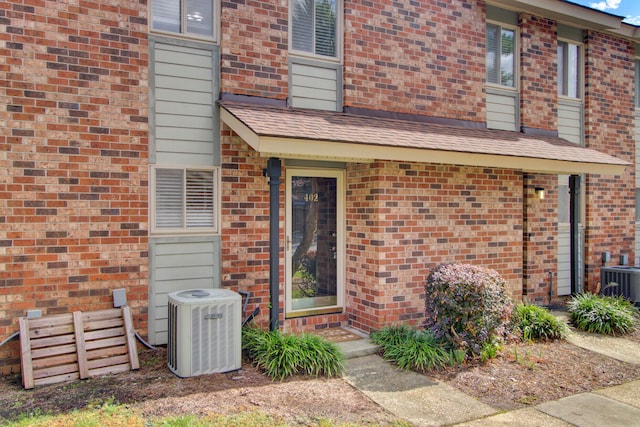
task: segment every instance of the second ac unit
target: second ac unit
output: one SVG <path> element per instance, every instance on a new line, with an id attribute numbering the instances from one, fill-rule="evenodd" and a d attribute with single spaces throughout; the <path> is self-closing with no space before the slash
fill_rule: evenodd
<path id="1" fill-rule="evenodd" d="M 205 374 L 233 371 L 241 368 L 241 295 L 227 289 L 196 289 L 170 293 L 168 307 L 169 330 L 168 345 L 168 366 L 172 372 L 181 377 L 188 377 Z"/>
<path id="2" fill-rule="evenodd" d="M 601 268 L 601 293 L 605 295 L 622 296 L 636 303 L 640 302 L 640 268 L 625 266 L 617 266 L 613 267 L 605 267 Z M 610 286 L 611 283 L 615 283 L 615 286 Z"/>

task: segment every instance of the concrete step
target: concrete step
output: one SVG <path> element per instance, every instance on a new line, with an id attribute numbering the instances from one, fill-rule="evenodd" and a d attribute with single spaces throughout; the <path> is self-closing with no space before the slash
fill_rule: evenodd
<path id="1" fill-rule="evenodd" d="M 335 343 L 340 347 L 344 354 L 346 359 L 351 359 L 364 356 L 371 355 L 376 353 L 380 347 L 372 343 L 368 337 L 363 337 L 362 339 L 356 340 L 346 341 Z"/>

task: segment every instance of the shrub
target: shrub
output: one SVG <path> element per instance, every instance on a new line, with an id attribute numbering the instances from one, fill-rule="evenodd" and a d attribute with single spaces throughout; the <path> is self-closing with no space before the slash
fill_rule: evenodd
<path id="1" fill-rule="evenodd" d="M 245 327 L 243 331 L 243 349 L 258 368 L 263 370 L 266 374 L 274 379 L 283 379 L 289 376 L 300 374 L 332 376 L 339 376 L 343 370 L 344 356 L 339 348 L 335 345 L 318 336 L 309 334 L 296 335 L 284 334 L 279 331 L 268 332 L 255 328 Z"/>
<path id="2" fill-rule="evenodd" d="M 620 296 L 610 296 L 596 295 L 589 293 L 585 293 L 573 296 L 567 305 L 568 310 L 571 315 L 572 323 L 578 328 L 588 332 L 611 335 L 621 334 L 625 334 L 634 330 L 634 325 L 638 315 L 638 310 L 632 303 Z"/>
<path id="3" fill-rule="evenodd" d="M 513 305 L 506 291 L 506 284 L 500 275 L 493 270 L 465 264 L 442 264 L 431 271 L 427 279 L 426 292 L 426 307 L 425 326 L 433 332 L 436 338 L 445 340 L 455 349 L 460 349 L 473 356 L 479 356 L 485 344 L 502 340 L 507 333 Z"/>
<path id="4" fill-rule="evenodd" d="M 403 324 L 403 325 L 388 326 L 370 333 L 370 340 L 376 345 L 380 346 L 383 353 L 388 349 L 406 342 L 416 332 L 408 326 Z"/>
<path id="5" fill-rule="evenodd" d="M 384 358 L 393 362 L 401 369 L 423 371 L 452 364 L 453 362 L 453 355 L 443 344 L 437 341 L 433 334 L 427 330 L 419 330 L 403 325 L 401 326 L 390 326 L 371 333 L 370 338 L 372 342 L 380 346 L 383 353 Z"/>
<path id="6" fill-rule="evenodd" d="M 561 339 L 565 337 L 568 330 L 567 325 L 552 314 L 546 308 L 531 304 L 519 304 L 514 307 L 513 320 L 515 328 L 519 330 L 524 340 L 552 340 Z"/>

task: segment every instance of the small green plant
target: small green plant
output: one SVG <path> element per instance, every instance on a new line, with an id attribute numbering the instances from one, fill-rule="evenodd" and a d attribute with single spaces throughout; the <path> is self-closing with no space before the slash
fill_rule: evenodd
<path id="1" fill-rule="evenodd" d="M 477 266 L 462 264 L 442 264 L 432 270 L 427 278 L 425 309 L 425 327 L 434 332 L 436 338 L 445 340 L 455 349 L 461 349 L 471 356 L 481 356 L 483 345 L 496 341 L 500 341 L 506 336 L 512 309 L 512 302 L 506 291 L 506 283 L 496 271 Z"/>
<path id="2" fill-rule="evenodd" d="M 622 297 L 616 296 L 610 296 L 596 295 L 589 293 L 585 293 L 573 296 L 567 304 L 567 308 L 571 316 L 572 323 L 578 328 L 587 332 L 611 335 L 615 335 L 626 334 L 634 330 L 638 314 L 638 309 L 630 302 Z"/>
<path id="3" fill-rule="evenodd" d="M 333 376 L 339 376 L 343 370 L 344 356 L 339 348 L 335 345 L 318 336 L 309 334 L 296 335 L 284 334 L 277 330 L 269 332 L 255 328 L 245 327 L 243 331 L 243 347 L 252 361 L 270 377 L 281 380 L 286 377 L 299 374 Z"/>
<path id="4" fill-rule="evenodd" d="M 423 371 L 448 365 L 451 365 L 454 361 L 454 357 L 453 353 L 434 337 L 433 333 L 427 330 L 419 330 L 403 325 L 398 326 L 389 326 L 377 331 L 372 332 L 370 336 L 371 341 L 380 346 L 383 353 L 384 358 L 393 362 L 401 369 Z"/>
<path id="5" fill-rule="evenodd" d="M 483 344 L 481 351 L 480 358 L 483 363 L 488 360 L 493 359 L 497 357 L 498 353 L 502 348 L 499 342 L 492 341 Z"/>
<path id="6" fill-rule="evenodd" d="M 513 318 L 515 329 L 521 333 L 523 340 L 528 341 L 561 339 L 565 337 L 568 330 L 567 325 L 552 314 L 546 308 L 531 304 L 517 304 L 514 309 Z"/>
<path id="7" fill-rule="evenodd" d="M 525 352 L 524 356 L 521 356 L 518 352 L 517 348 L 518 347 L 514 348 L 514 358 L 515 362 L 525 367 L 530 370 L 536 369 L 535 368 L 536 361 L 532 359 L 530 355 L 528 350 L 525 350 Z"/>
<path id="8" fill-rule="evenodd" d="M 465 361 L 466 357 L 466 351 L 465 351 L 461 349 L 453 349 L 452 351 L 453 363 L 458 365 L 461 364 Z"/>

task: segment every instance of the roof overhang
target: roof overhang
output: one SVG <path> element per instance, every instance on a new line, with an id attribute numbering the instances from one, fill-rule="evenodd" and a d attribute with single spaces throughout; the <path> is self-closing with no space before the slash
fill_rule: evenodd
<path id="1" fill-rule="evenodd" d="M 630 24 L 624 23 L 624 21 L 620 29 L 610 31 L 613 33 L 632 40 L 635 42 L 640 42 L 640 27 Z"/>
<path id="2" fill-rule="evenodd" d="M 556 0 L 538 0 L 534 1 L 526 0 L 488 0 L 487 3 L 506 9 L 518 12 L 526 12 L 535 15 L 553 19 L 563 23 L 581 28 L 597 30 L 613 30 L 620 29 L 622 24 L 624 17 L 604 12 L 564 0 L 560 1 Z"/>
<path id="3" fill-rule="evenodd" d="M 566 174 L 591 173 L 609 175 L 622 175 L 628 163 L 603 153 L 573 144 L 563 139 L 551 136 L 537 136 L 514 132 L 454 126 L 352 115 L 325 111 L 293 109 L 229 102 L 220 102 L 221 120 L 262 156 L 269 157 L 326 160 L 364 163 L 380 160 L 475 166 L 512 169 L 534 172 Z"/>

